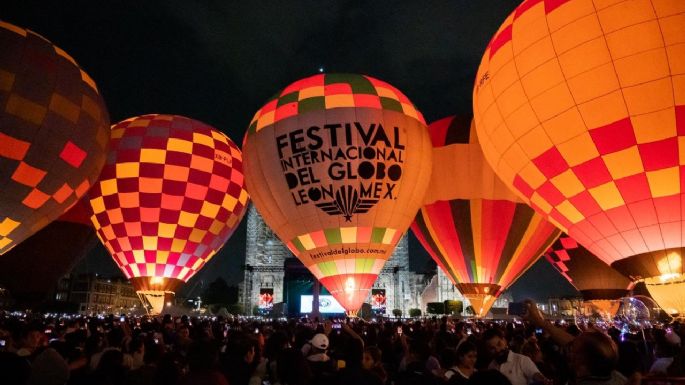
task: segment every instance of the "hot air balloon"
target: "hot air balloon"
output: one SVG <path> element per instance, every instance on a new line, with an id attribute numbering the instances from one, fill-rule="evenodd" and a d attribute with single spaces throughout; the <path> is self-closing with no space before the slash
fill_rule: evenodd
<path id="1" fill-rule="evenodd" d="M 185 117 L 172 115 L 145 115 L 122 121 L 112 127 L 111 150 L 99 180 L 90 193 L 90 203 L 94 213 L 91 219 L 102 242 L 125 275 L 132 283 L 143 303 L 149 307 L 152 314 L 159 314 L 166 303 L 183 282 L 189 279 L 224 245 L 239 223 L 248 201 L 248 195 L 244 187 L 241 152 L 235 144 L 222 133 L 203 123 Z"/>
<path id="2" fill-rule="evenodd" d="M 605 262 L 635 280 L 644 279 L 648 287 L 668 287 L 669 296 L 685 302 L 685 289 L 682 259 L 685 243 L 682 211 L 685 155 L 681 150 L 685 133 L 685 53 L 684 2 L 679 0 L 616 1 L 602 5 L 582 0 L 554 1 L 527 1 L 522 3 L 506 20 L 489 44 L 480 65 L 473 94 L 476 126 L 486 158 L 501 178 L 540 213 Z"/>
<path id="3" fill-rule="evenodd" d="M 95 182 L 104 163 L 109 136 L 109 119 L 104 102 L 94 82 L 68 54 L 41 36 L 31 31 L 0 21 L 0 134 L 0 256 L 60 216 L 78 201 Z"/>
<path id="4" fill-rule="evenodd" d="M 477 316 L 484 317 L 499 295 L 515 281 L 544 253 L 560 234 L 558 230 L 515 196 L 497 177 L 484 159 L 470 118 L 450 117 L 432 123 L 429 127 L 433 147 L 433 172 L 424 204 L 412 224 L 412 230 L 424 247 L 457 288 L 470 302 Z"/>
<path id="5" fill-rule="evenodd" d="M 247 131 L 244 144 L 246 182 L 256 208 L 278 236 L 352 316 L 367 297 L 378 274 L 420 206 L 431 171 L 430 142 L 423 118 L 405 95 L 391 85 L 368 76 L 352 74 L 319 74 L 296 82 L 286 87 L 256 113 Z"/>
<path id="6" fill-rule="evenodd" d="M 603 262 L 574 240 L 566 235 L 562 235 L 547 251 L 544 256 L 581 294 L 584 300 L 599 310 L 601 314 L 607 317 L 613 317 L 619 309 L 620 303 L 619 299 L 628 295 L 633 283 L 630 280 Z"/>
<path id="7" fill-rule="evenodd" d="M 93 227 L 90 221 L 90 207 L 82 198 L 68 211 L 60 217 L 15 247 L 0 258 L 0 283 L 8 289 L 16 305 L 32 307 L 46 301 L 56 286 L 60 277 L 69 272 L 76 264 L 82 258 L 97 245 L 97 238 Z"/>

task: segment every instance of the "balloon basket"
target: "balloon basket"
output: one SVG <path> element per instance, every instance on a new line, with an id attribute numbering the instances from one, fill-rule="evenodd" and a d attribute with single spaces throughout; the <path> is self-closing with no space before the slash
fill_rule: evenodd
<path id="1" fill-rule="evenodd" d="M 354 309 L 356 310 L 346 310 L 346 312 L 345 313 L 348 318 L 356 318 L 358 317 L 358 313 L 359 309 Z"/>
<path id="2" fill-rule="evenodd" d="M 160 315 L 165 307 L 166 303 L 172 300 L 175 294 L 174 292 L 164 291 L 159 291 L 141 290 L 136 292 L 144 307 L 146 311 L 149 316 L 153 316 Z"/>

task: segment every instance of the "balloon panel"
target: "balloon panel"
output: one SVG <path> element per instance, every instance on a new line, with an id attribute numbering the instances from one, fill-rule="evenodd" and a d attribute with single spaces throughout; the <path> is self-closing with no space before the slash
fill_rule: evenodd
<path id="1" fill-rule="evenodd" d="M 575 288 L 581 292 L 585 300 L 604 299 L 617 299 L 627 295 L 628 289 L 632 286 L 630 280 L 603 262 L 574 240 L 563 234 L 545 253 L 545 257 Z"/>
<path id="2" fill-rule="evenodd" d="M 645 279 L 645 283 L 650 295 L 665 312 L 671 315 L 677 315 L 681 317 L 685 314 L 685 282 L 681 276 L 680 280 L 663 282 L 657 277 Z"/>
<path id="3" fill-rule="evenodd" d="M 685 3 L 678 0 L 619 1 L 601 8 L 589 1 L 571 0 L 567 1 L 525 1 L 504 22 L 487 47 L 479 68 L 473 94 L 475 121 L 485 157 L 505 183 L 514 189 L 522 199 L 608 264 L 636 255 L 644 262 L 615 267 L 635 277 L 652 275 L 659 261 L 668 256 L 662 250 L 683 246 L 681 140 L 685 127 L 685 62 L 683 18 Z M 680 266 L 661 273 L 682 273 Z"/>
<path id="4" fill-rule="evenodd" d="M 424 204 L 412 225 L 412 229 L 424 247 L 452 281 L 470 291 L 475 290 L 473 294 L 496 296 L 522 275 L 558 237 L 560 232 L 512 194 L 498 178 L 483 158 L 473 127 L 468 120 L 451 117 L 434 122 L 429 127 L 433 144 L 433 173 Z M 496 290 L 491 284 L 500 286 Z"/>
<path id="5" fill-rule="evenodd" d="M 245 211 L 248 199 L 242 171 L 242 155 L 236 145 L 223 134 L 200 122 L 180 116 L 166 115 L 145 115 L 124 121 L 112 127 L 112 149 L 99 181 L 90 193 L 94 214 L 91 219 L 101 240 L 127 278 L 142 277 L 173 278 L 186 282 L 220 249 L 236 228 Z"/>
<path id="6" fill-rule="evenodd" d="M 247 134 L 244 146 L 246 181 L 256 207 L 267 223 L 279 237 L 347 310 L 357 310 L 366 297 L 377 275 L 411 221 L 424 195 L 430 173 L 430 143 L 422 118 L 404 95 L 386 83 L 361 75 L 319 75 L 296 82 L 288 87 L 256 114 Z"/>
<path id="7" fill-rule="evenodd" d="M 88 215 L 89 209 L 82 199 L 62 216 L 34 234 L 25 241 L 0 257 L 0 283 L 10 291 L 12 297 L 18 304 L 30 306 L 48 299 L 58 282 L 59 278 L 70 271 L 78 262 L 97 245 L 97 239 Z"/>
<path id="8" fill-rule="evenodd" d="M 41 36 L 31 31 L 0 21 L 0 124 L 0 255 L 6 252 L 61 215 L 77 202 L 95 182 L 104 163 L 109 136 L 109 117 L 103 100 L 93 81 L 68 54 Z"/>

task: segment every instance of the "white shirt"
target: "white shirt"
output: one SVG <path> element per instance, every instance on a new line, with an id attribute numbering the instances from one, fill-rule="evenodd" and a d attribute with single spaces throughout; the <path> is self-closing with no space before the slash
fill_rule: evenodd
<path id="1" fill-rule="evenodd" d="M 540 373 L 537 367 L 529 357 L 509 351 L 506 362 L 499 364 L 495 361 L 492 361 L 489 366 L 489 369 L 493 369 L 497 370 L 506 376 L 513 385 L 526 385 L 533 381 L 533 377 L 536 373 Z"/>

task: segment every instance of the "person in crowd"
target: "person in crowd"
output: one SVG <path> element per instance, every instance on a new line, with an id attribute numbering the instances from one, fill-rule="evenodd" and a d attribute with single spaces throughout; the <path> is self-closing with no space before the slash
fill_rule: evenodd
<path id="1" fill-rule="evenodd" d="M 193 343 L 189 346 L 187 358 L 188 362 L 189 373 L 181 383 L 183 385 L 228 385 L 229 383 L 218 368 L 219 364 L 219 351 L 216 345 L 212 341 L 206 340 L 201 340 Z M 231 382 L 231 384 L 247 384 L 247 378 L 235 376 L 232 378 L 237 382 Z"/>
<path id="2" fill-rule="evenodd" d="M 387 384 L 388 376 L 383 366 L 382 357 L 382 351 L 378 347 L 374 346 L 369 346 L 364 349 L 362 364 L 363 368 L 370 371 L 376 375 L 380 378 L 382 384 Z"/>
<path id="3" fill-rule="evenodd" d="M 278 361 L 277 370 L 277 380 L 271 383 L 274 385 L 310 385 L 312 382 L 314 377 L 311 371 L 309 364 L 298 349 L 292 348 L 287 348 L 279 352 L 277 360 Z"/>
<path id="4" fill-rule="evenodd" d="M 483 341 L 492 359 L 488 368 L 497 370 L 506 376 L 513 385 L 526 385 L 532 382 L 537 382 L 551 385 L 551 381 L 544 377 L 532 360 L 528 357 L 510 350 L 506 339 L 502 331 L 496 328 L 490 328 L 483 335 Z"/>
<path id="5" fill-rule="evenodd" d="M 546 321 L 533 301 L 527 301 L 527 313 L 525 318 L 534 325 L 545 330 L 560 346 L 569 348 L 568 363 L 576 385 L 626 385 L 628 381 L 616 368 L 618 361 L 618 348 L 609 335 L 595 330 L 590 330 L 582 332 L 576 336 L 572 335 L 565 330 Z"/>
<path id="6" fill-rule="evenodd" d="M 306 360 L 308 362 L 310 370 L 314 377 L 313 381 L 317 384 L 324 384 L 330 381 L 337 368 L 336 363 L 328 354 L 329 345 L 329 339 L 324 333 L 318 333 L 305 345 L 303 350 L 307 351 Z M 309 349 L 305 349 L 308 345 Z"/>
<path id="7" fill-rule="evenodd" d="M 512 383 L 507 376 L 506 376 L 499 371 L 494 369 L 487 369 L 481 371 L 475 372 L 470 378 L 467 384 L 472 385 L 512 385 Z"/>
<path id="8" fill-rule="evenodd" d="M 576 385 L 622 385 L 627 383 L 627 379 L 615 369 L 618 361 L 618 350 L 616 345 L 607 334 L 596 331 L 587 331 L 582 333 L 573 340 L 571 344 L 569 356 L 569 362 L 573 372 L 575 373 L 575 381 Z"/>
<path id="9" fill-rule="evenodd" d="M 259 360 L 259 354 L 256 343 L 247 333 L 237 332 L 229 336 L 222 362 L 223 372 L 231 385 L 248 385 L 254 371 Z"/>
<path id="10" fill-rule="evenodd" d="M 464 341 L 458 346 L 456 350 L 447 350 L 455 352 L 453 354 L 454 359 L 450 363 L 446 362 L 446 367 L 448 367 L 444 374 L 445 378 L 450 385 L 461 385 L 466 384 L 475 371 L 475 366 L 477 359 L 477 349 L 476 345 L 468 341 Z"/>

